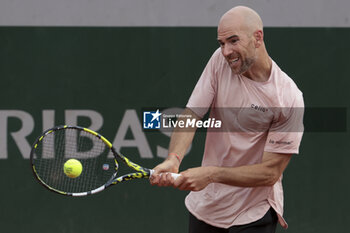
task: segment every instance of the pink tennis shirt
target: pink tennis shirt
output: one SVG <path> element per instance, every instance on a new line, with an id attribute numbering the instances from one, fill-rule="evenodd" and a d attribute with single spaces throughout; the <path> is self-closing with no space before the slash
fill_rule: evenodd
<path id="1" fill-rule="evenodd" d="M 240 75 L 233 74 L 219 48 L 213 54 L 196 85 L 188 102 L 187 107 L 194 111 L 198 116 L 203 117 L 210 108 L 210 116 L 223 122 L 221 130 L 214 131 L 208 130 L 205 145 L 202 166 L 218 166 L 233 167 L 261 163 L 264 151 L 269 152 L 292 154 L 297 154 L 303 133 L 303 125 L 302 121 L 304 109 L 302 93 L 291 79 L 273 61 L 270 78 L 265 82 L 257 82 Z M 282 176 L 273 186 L 255 187 L 239 187 L 216 183 L 211 183 L 203 190 L 196 192 L 192 192 L 185 198 L 185 203 L 189 211 L 200 220 L 217 227 L 228 228 L 234 225 L 247 224 L 261 219 L 271 207 L 277 212 L 280 224 L 286 229 L 288 225 L 283 217 L 283 199 Z"/>

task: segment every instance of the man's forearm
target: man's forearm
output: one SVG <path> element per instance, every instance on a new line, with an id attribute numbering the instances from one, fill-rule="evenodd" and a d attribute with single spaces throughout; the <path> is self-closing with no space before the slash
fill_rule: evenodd
<path id="1" fill-rule="evenodd" d="M 180 160 L 182 160 L 192 142 L 193 139 L 196 131 L 196 128 L 182 128 L 176 127 L 178 128 L 175 128 L 171 136 L 169 148 L 169 155 L 170 153 L 174 153 L 179 156 Z M 190 115 L 194 118 L 198 120 L 199 119 L 190 109 L 186 108 L 182 114 L 180 114 L 185 116 Z"/>
<path id="2" fill-rule="evenodd" d="M 189 147 L 192 142 L 195 133 L 195 129 L 194 131 L 191 131 L 181 132 L 181 130 L 177 131 L 174 131 L 171 137 L 169 148 L 169 154 L 174 153 L 178 156 L 179 156 L 180 160 L 182 160 Z"/>
<path id="3" fill-rule="evenodd" d="M 219 183 L 226 184 L 231 186 L 246 187 L 271 186 L 275 183 L 275 179 L 273 175 L 268 173 L 265 169 L 261 169 L 259 165 L 247 165 L 249 166 L 235 167 L 201 167 L 191 168 L 180 173 L 182 177 L 175 181 L 174 187 L 179 188 L 181 190 L 199 191 L 206 187 L 209 183 Z"/>
<path id="4" fill-rule="evenodd" d="M 208 167 L 210 175 L 211 182 L 228 184 L 229 185 L 244 187 L 269 186 L 274 185 L 280 177 L 287 166 L 291 158 L 291 154 L 280 154 L 276 153 L 264 152 L 263 161 L 258 164 L 246 165 L 238 167 Z"/>
<path id="5" fill-rule="evenodd" d="M 215 183 L 221 183 L 234 186 L 245 187 L 267 186 L 271 186 L 276 182 L 276 178 L 274 173 L 264 168 L 260 165 L 247 165 L 249 166 L 233 167 L 235 168 L 229 167 L 208 167 L 211 171 L 211 181 Z"/>

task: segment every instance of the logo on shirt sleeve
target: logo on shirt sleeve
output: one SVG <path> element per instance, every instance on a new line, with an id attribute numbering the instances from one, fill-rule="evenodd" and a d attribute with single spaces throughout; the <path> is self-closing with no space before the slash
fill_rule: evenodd
<path id="1" fill-rule="evenodd" d="M 285 145 L 289 145 L 293 143 L 293 141 L 277 141 L 270 139 L 269 142 L 271 144 L 277 144 L 282 145 L 280 144 Z"/>

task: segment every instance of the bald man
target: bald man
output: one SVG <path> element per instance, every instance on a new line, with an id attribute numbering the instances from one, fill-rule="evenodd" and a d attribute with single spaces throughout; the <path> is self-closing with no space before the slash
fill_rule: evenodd
<path id="1" fill-rule="evenodd" d="M 155 171 L 150 180 L 151 184 L 162 186 L 172 186 L 181 190 L 191 190 L 190 194 L 186 197 L 185 204 L 190 213 L 189 233 L 221 232 L 236 233 L 248 233 L 252 232 L 267 233 L 275 232 L 277 221 L 286 229 L 287 224 L 283 217 L 283 199 L 282 176 L 293 154 L 297 155 L 303 132 L 302 120 L 303 114 L 294 109 L 304 109 L 302 93 L 293 82 L 268 55 L 264 42 L 263 24 L 258 14 L 248 7 L 238 6 L 225 13 L 219 21 L 217 38 L 220 47 L 214 52 L 193 91 L 183 115 L 189 115 L 198 120 L 210 109 L 210 116 L 223 121 L 223 131 L 207 131 L 204 154 L 201 167 L 192 168 L 180 173 L 179 177 L 175 180 L 167 172 L 179 172 L 179 166 L 194 136 L 196 129 L 188 130 L 175 129 L 171 137 L 168 158 L 162 163 L 155 167 Z"/>

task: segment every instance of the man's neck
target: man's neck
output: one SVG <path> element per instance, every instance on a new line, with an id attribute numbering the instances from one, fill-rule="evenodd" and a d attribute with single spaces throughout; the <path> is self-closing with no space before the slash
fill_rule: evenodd
<path id="1" fill-rule="evenodd" d="M 270 76 L 271 72 L 272 65 L 272 61 L 270 57 L 269 57 L 267 53 L 263 53 L 265 54 L 259 59 L 251 66 L 249 70 L 242 74 L 246 77 L 254 81 L 259 82 L 264 82 L 268 80 Z"/>

